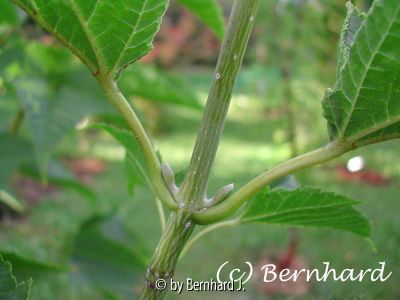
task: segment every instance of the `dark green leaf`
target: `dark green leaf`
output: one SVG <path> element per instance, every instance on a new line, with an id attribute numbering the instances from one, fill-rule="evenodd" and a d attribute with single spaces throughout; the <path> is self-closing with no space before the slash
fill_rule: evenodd
<path id="1" fill-rule="evenodd" d="M 309 188 L 303 188 L 294 191 L 280 190 L 278 189 L 271 192 L 267 191 L 258 194 L 241 217 L 241 223 L 258 223 L 288 225 L 289 226 L 308 226 L 329 228 L 347 231 L 365 237 L 370 237 L 370 226 L 367 219 L 358 211 L 352 207 L 358 203 L 344 196 Z"/>
<path id="2" fill-rule="evenodd" d="M 99 73 L 115 77 L 120 70 L 149 52 L 152 48 L 152 42 L 168 4 L 167 0 L 130 1 L 90 0 L 71 0 L 67 1 L 59 0 L 14 0 L 14 2 L 24 9 L 46 29 L 61 41 L 85 63 L 94 74 Z"/>
<path id="3" fill-rule="evenodd" d="M 342 36 L 347 37 L 344 65 L 340 67 L 338 79 L 333 89 L 327 92 L 323 104 L 324 114 L 328 122 L 330 138 L 339 142 L 349 144 L 354 148 L 377 142 L 400 137 L 400 73 L 400 9 L 400 0 L 387 0 L 385 1 L 374 1 L 373 6 L 365 19 L 361 24 L 359 19 L 351 32 L 344 32 Z M 356 32 L 355 37 L 351 36 Z"/>
<path id="4" fill-rule="evenodd" d="M 83 225 L 77 237 L 72 256 L 72 262 L 74 272 L 71 274 L 74 284 L 83 287 L 92 286 L 102 294 L 118 296 L 124 299 L 134 299 L 134 288 L 141 286 L 142 282 L 141 278 L 145 268 L 144 256 L 148 253 L 138 253 L 141 248 L 138 241 L 134 236 L 127 232 L 120 221 L 117 217 L 109 217 L 105 218 L 95 218 Z"/>
<path id="5" fill-rule="evenodd" d="M 221 38 L 222 40 L 225 30 L 224 17 L 222 9 L 216 0 L 177 0 L 186 7 L 203 22 L 210 27 L 220 40 Z"/>
<path id="6" fill-rule="evenodd" d="M 26 282 L 17 283 L 16 279 L 12 273 L 12 267 L 10 263 L 3 260 L 2 256 L 0 254 L 0 300 L 24 300 L 28 299 L 30 287 L 32 282 L 30 279 Z"/>

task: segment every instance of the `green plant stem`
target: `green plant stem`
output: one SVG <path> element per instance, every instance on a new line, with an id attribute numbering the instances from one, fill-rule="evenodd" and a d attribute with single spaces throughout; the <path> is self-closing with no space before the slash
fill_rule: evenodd
<path id="1" fill-rule="evenodd" d="M 98 81 L 108 99 L 117 109 L 123 116 L 127 122 L 135 137 L 140 145 L 143 152 L 149 168 L 153 188 L 158 198 L 168 207 L 173 210 L 176 210 L 176 205 L 168 189 L 165 184 L 161 174 L 161 166 L 155 151 L 141 123 L 129 102 L 120 91 L 115 81 L 108 77 L 97 77 Z"/>
<path id="2" fill-rule="evenodd" d="M 192 220 L 192 213 L 195 209 L 195 204 L 204 199 L 211 169 L 219 143 L 229 105 L 232 92 L 248 41 L 258 6 L 260 0 L 236 0 L 234 4 L 217 65 L 214 80 L 212 84 L 201 127 L 192 156 L 188 172 L 177 196 L 179 203 L 178 211 L 171 213 L 164 232 L 152 258 L 146 274 L 146 283 L 141 299 L 161 299 L 166 291 L 159 291 L 156 287 L 156 281 L 162 279 L 169 280 L 173 276 L 178 259 L 195 226 Z"/>
<path id="3" fill-rule="evenodd" d="M 228 111 L 233 90 L 242 62 L 256 14 L 259 3 L 259 0 L 236 0 L 234 4 L 221 50 L 214 75 L 200 129 L 196 141 L 188 171 L 181 187 L 178 199 L 193 208 L 203 207 L 201 201 L 207 197 L 207 187 L 211 171 L 225 123 L 226 116 Z"/>
<path id="4" fill-rule="evenodd" d="M 161 290 L 157 290 L 157 280 L 166 280 L 169 286 L 169 280 L 173 277 L 176 265 L 180 254 L 184 246 L 194 229 L 195 225 L 191 220 L 191 214 L 180 209 L 179 211 L 171 213 L 166 228 L 163 233 L 155 252 L 151 260 L 145 276 L 145 286 L 141 298 L 146 300 L 161 299 L 164 295 L 167 289 Z"/>
<path id="5" fill-rule="evenodd" d="M 331 143 L 321 148 L 289 160 L 261 174 L 249 182 L 222 203 L 210 208 L 203 212 L 194 213 L 193 216 L 194 221 L 199 224 L 205 224 L 214 223 L 223 219 L 231 215 L 247 201 L 263 188 L 272 182 L 301 169 L 331 160 L 339 156 L 352 149 L 351 145 Z"/>
<path id="6" fill-rule="evenodd" d="M 156 202 L 157 209 L 159 217 L 160 223 L 160 224 L 162 231 L 164 231 L 166 227 L 166 222 L 164 209 L 161 201 L 159 200 L 161 199 L 156 198 L 155 202 Z"/>
<path id="7" fill-rule="evenodd" d="M 189 240 L 183 249 L 179 258 L 180 259 L 182 259 L 194 245 L 198 241 L 203 237 L 211 232 L 224 227 L 231 227 L 237 225 L 239 222 L 239 220 L 235 219 L 231 220 L 230 220 L 213 224 L 209 226 L 197 233 L 194 237 Z"/>

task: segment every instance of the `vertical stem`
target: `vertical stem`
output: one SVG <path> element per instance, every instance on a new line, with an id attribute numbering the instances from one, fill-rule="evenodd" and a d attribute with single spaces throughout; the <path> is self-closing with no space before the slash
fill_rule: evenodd
<path id="1" fill-rule="evenodd" d="M 169 281 L 173 276 L 178 259 L 183 248 L 190 236 L 195 226 L 191 219 L 191 215 L 181 210 L 177 212 L 172 212 L 169 218 L 168 222 L 154 254 L 151 260 L 145 276 L 145 286 L 140 299 L 146 300 L 155 299 L 161 299 L 169 288 L 161 289 L 163 290 L 158 289 L 157 280 L 165 280 L 168 286 L 169 285 Z"/>
<path id="2" fill-rule="evenodd" d="M 259 3 L 259 0 L 236 0 L 229 21 L 214 75 L 199 133 L 196 141 L 189 168 L 181 188 L 181 199 L 188 199 L 196 205 L 205 198 L 209 178 L 220 140 L 230 103 L 232 93 L 247 45 Z"/>
<path id="3" fill-rule="evenodd" d="M 162 236 L 153 256 L 146 274 L 146 283 L 141 299 L 161 299 L 167 290 L 157 290 L 156 280 L 166 280 L 169 284 L 169 279 L 173 276 L 178 259 L 195 226 L 192 220 L 193 207 L 187 204 L 199 202 L 205 195 L 211 169 L 216 153 L 229 106 L 233 88 L 241 65 L 252 27 L 259 2 L 259 0 L 236 0 L 234 4 L 217 65 L 199 134 L 196 142 L 188 172 L 178 195 L 179 207 L 177 212 L 172 212 Z"/>

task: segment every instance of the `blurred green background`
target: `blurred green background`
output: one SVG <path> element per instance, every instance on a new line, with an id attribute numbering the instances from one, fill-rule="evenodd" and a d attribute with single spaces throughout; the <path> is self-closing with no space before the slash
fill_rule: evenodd
<path id="1" fill-rule="evenodd" d="M 137 175 L 126 173 L 125 150 L 107 134 L 89 126 L 97 122 L 108 122 L 124 127 L 124 122 L 104 100 L 91 75 L 67 51 L 20 11 L 11 8 L 8 0 L 0 0 L 0 216 L 0 254 L 13 265 L 13 271 L 19 281 L 33 277 L 31 299 L 136 299 L 140 291 L 147 262 L 160 237 L 160 226 L 153 196 Z M 210 195 L 223 185 L 233 182 L 237 188 L 261 172 L 293 156 L 323 145 L 328 139 L 320 102 L 326 88 L 334 85 L 336 66 L 336 48 L 346 11 L 345 0 L 272 0 L 262 2 L 242 70 L 236 87 L 209 188 Z M 363 201 L 359 207 L 372 222 L 374 247 L 368 242 L 347 233 L 318 229 L 302 228 L 295 232 L 288 228 L 258 225 L 224 228 L 211 233 L 194 246 L 178 265 L 176 279 L 209 280 L 225 260 L 242 267 L 247 260 L 258 266 L 269 262 L 280 262 L 290 249 L 289 264 L 320 268 L 325 260 L 339 270 L 346 268 L 364 269 L 377 267 L 382 260 L 393 274 L 387 282 L 313 282 L 269 288 L 255 276 L 246 287 L 247 293 L 200 293 L 168 294 L 167 299 L 336 299 L 400 299 L 400 226 L 398 193 L 400 186 L 399 141 L 392 141 L 355 151 L 326 164 L 296 173 L 298 185 L 319 187 Z M 138 64 L 129 67 L 119 82 L 124 93 L 128 95 L 161 155 L 176 172 L 183 172 L 188 165 L 220 46 L 218 25 L 207 26 L 184 7 L 172 1 L 155 44 L 155 49 Z M 364 163 L 363 169 L 351 173 L 345 164 L 354 156 L 362 156 Z M 225 18 L 229 13 L 231 1 L 218 1 Z M 353 1 L 362 10 L 367 10 L 373 1 Z"/>

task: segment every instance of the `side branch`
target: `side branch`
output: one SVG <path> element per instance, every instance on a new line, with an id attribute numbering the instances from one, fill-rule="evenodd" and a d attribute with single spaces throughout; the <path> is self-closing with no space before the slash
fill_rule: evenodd
<path id="1" fill-rule="evenodd" d="M 193 214 L 193 220 L 198 224 L 205 224 L 214 223 L 223 219 L 231 215 L 247 201 L 253 197 L 258 192 L 271 183 L 287 175 L 310 166 L 316 165 L 325 162 L 329 161 L 351 150 L 350 146 L 346 144 L 341 144 L 331 143 L 323 147 L 305 154 L 296 157 L 278 165 L 272 169 L 268 170 L 251 180 L 235 193 L 220 204 L 208 209 L 203 212 L 198 212 Z"/>

